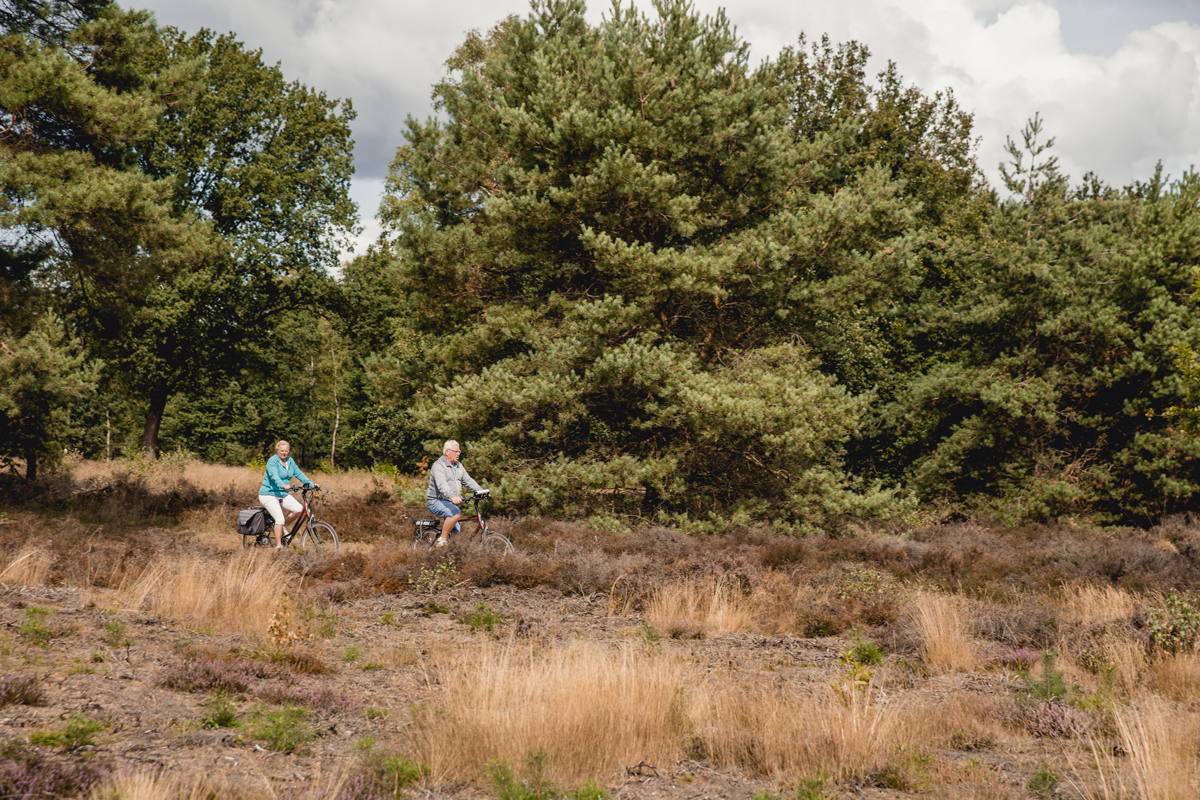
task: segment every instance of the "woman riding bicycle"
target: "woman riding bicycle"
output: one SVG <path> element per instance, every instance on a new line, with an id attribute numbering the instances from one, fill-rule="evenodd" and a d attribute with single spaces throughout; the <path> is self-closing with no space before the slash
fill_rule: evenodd
<path id="1" fill-rule="evenodd" d="M 290 444 L 285 440 L 280 440 L 275 447 L 276 453 L 267 462 L 263 481 L 258 499 L 260 504 L 268 510 L 274 521 L 274 539 L 277 550 L 282 548 L 282 534 L 285 526 L 291 523 L 303 509 L 303 505 L 287 491 L 290 486 L 291 478 L 295 477 L 307 486 L 315 487 L 289 456 Z"/>
<path id="2" fill-rule="evenodd" d="M 459 444 L 452 439 L 444 443 L 443 456 L 430 468 L 427 498 L 427 507 L 436 516 L 443 519 L 441 534 L 436 543 L 437 547 L 445 545 L 452 529 L 456 533 L 460 531 L 459 520 L 464 516 L 459 506 L 463 502 L 461 496 L 463 484 L 478 494 L 487 492 L 471 478 L 464 467 L 459 463 L 460 453 Z"/>

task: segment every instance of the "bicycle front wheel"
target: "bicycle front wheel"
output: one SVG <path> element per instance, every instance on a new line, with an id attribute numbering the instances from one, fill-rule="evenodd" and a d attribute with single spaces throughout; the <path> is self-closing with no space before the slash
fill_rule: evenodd
<path id="1" fill-rule="evenodd" d="M 482 546 L 486 551 L 496 553 L 502 555 L 513 552 L 514 548 L 510 540 L 502 534 L 492 532 L 488 531 L 484 536 Z"/>
<path id="2" fill-rule="evenodd" d="M 337 552 L 340 544 L 336 531 L 328 522 L 315 522 L 305 532 L 301 544 L 306 550 L 311 550 L 315 552 Z"/>

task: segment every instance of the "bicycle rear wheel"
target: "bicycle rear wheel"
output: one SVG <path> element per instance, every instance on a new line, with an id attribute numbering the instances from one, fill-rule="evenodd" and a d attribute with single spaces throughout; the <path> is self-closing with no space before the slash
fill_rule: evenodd
<path id="1" fill-rule="evenodd" d="M 440 534 L 440 528 L 423 524 L 419 520 L 415 525 L 412 547 L 416 549 L 420 549 L 431 548 L 435 546 L 436 540 Z"/>
<path id="2" fill-rule="evenodd" d="M 266 546 L 268 541 L 264 535 L 258 535 L 252 534 L 250 535 L 243 535 L 243 547 L 246 549 L 251 549 L 257 546 L 260 547 Z"/>
<path id="3" fill-rule="evenodd" d="M 514 548 L 510 540 L 502 534 L 489 531 L 483 536 L 482 546 L 486 551 L 496 553 L 502 555 L 513 552 Z"/>
<path id="4" fill-rule="evenodd" d="M 311 527 L 305 530 L 301 545 L 307 550 L 311 550 L 315 552 L 337 552 L 340 544 L 337 534 L 332 525 L 325 522 L 314 522 Z"/>

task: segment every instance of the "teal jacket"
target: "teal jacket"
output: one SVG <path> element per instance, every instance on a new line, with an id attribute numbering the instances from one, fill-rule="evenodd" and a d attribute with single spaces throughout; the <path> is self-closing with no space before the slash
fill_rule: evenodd
<path id="1" fill-rule="evenodd" d="M 291 478 L 296 477 L 305 485 L 312 483 L 298 467 L 290 456 L 285 464 L 276 453 L 267 461 L 263 482 L 259 494 L 281 498 L 287 496 Z"/>

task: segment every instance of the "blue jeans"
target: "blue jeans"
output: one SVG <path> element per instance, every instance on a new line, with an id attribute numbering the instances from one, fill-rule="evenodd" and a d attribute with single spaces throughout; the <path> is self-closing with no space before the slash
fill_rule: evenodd
<path id="1" fill-rule="evenodd" d="M 427 508 L 436 516 L 441 519 L 446 519 L 452 517 L 461 513 L 460 508 L 449 501 L 438 499 L 427 499 Z M 461 523 L 456 523 L 453 530 L 456 534 L 461 533 Z"/>

